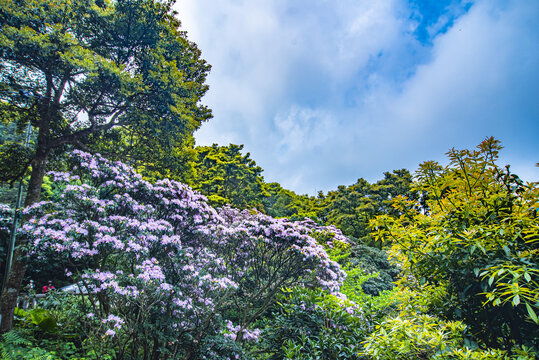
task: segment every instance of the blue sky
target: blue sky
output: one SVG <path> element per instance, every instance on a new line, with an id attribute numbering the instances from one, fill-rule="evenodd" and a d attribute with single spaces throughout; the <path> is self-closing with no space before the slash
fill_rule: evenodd
<path id="1" fill-rule="evenodd" d="M 533 0 L 432 0 L 428 1 L 382 0 L 177 0 L 176 9 L 190 40 L 195 41 L 212 68 L 208 81 L 210 90 L 202 101 L 213 109 L 214 117 L 195 134 L 197 145 L 241 143 L 263 169 L 266 182 L 276 181 L 295 192 L 312 194 L 351 184 L 361 177 L 373 182 L 383 178 L 383 172 L 404 167 L 414 172 L 420 163 L 427 160 L 445 161 L 445 153 L 451 148 L 473 148 L 487 136 L 493 136 L 503 143 L 501 164 L 509 164 L 524 180 L 539 181 L 539 168 L 534 166 L 539 160 L 539 1 Z"/>

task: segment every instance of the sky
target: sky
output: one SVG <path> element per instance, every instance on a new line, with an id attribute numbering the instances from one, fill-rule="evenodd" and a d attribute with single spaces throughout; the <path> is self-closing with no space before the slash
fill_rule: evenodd
<path id="1" fill-rule="evenodd" d="M 351 185 L 361 177 L 372 183 L 382 179 L 384 172 L 404 168 L 414 172 L 423 161 L 432 160 L 447 163 L 445 154 L 450 148 L 472 149 L 487 137 L 493 136 L 502 142 L 500 165 L 511 164 L 511 169 L 526 181 L 539 181 L 539 102 L 539 0 L 177 0 L 175 8 L 189 39 L 197 44 L 204 59 L 213 67 L 206 83 L 211 87 L 202 102 L 212 109 L 214 117 L 195 133 L 197 145 L 244 144 L 244 149 L 264 170 L 265 182 L 278 182 L 284 187 L 300 194 L 309 194 L 336 189 L 338 185 Z"/>

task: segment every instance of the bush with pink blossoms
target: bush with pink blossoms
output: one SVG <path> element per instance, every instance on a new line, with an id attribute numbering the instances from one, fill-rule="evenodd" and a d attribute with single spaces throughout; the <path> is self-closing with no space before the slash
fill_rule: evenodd
<path id="1" fill-rule="evenodd" d="M 163 357 L 194 359 L 210 353 L 223 354 L 227 340 L 221 331 L 226 315 L 239 326 L 235 342 L 241 343 L 245 334 L 255 334 L 248 326 L 272 304 L 283 287 L 301 285 L 325 288 L 337 292 L 345 275 L 310 234 L 315 231 L 327 231 L 308 222 L 297 223 L 269 217 L 259 213 L 225 208 L 218 212 L 206 203 L 206 199 L 183 184 L 166 179 L 151 183 L 145 180 L 131 168 L 119 162 L 111 162 L 99 156 L 76 151 L 71 154 L 71 171 L 49 173 L 59 191 L 56 199 L 35 204 L 24 211 L 28 219 L 22 229 L 23 235 L 29 238 L 31 258 L 61 263 L 67 274 L 87 290 L 79 304 L 82 314 L 78 320 L 98 351 L 112 353 L 116 358 Z M 239 355 L 232 345 L 229 355 Z M 220 348 L 212 350 L 211 344 L 219 344 Z"/>

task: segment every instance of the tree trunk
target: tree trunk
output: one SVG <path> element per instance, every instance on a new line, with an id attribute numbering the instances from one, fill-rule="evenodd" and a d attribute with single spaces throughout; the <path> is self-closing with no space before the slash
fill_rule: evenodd
<path id="1" fill-rule="evenodd" d="M 14 311 L 17 304 L 17 300 L 26 269 L 25 253 L 20 246 L 15 249 L 12 266 L 0 299 L 1 303 L 1 312 L 2 320 L 0 328 L 0 333 L 4 333 L 10 331 L 13 326 Z"/>
<path id="2" fill-rule="evenodd" d="M 29 183 L 27 194 L 25 201 L 25 207 L 29 206 L 39 201 L 44 177 L 45 175 L 48 157 L 49 151 L 39 151 L 36 155 L 36 157 L 32 163 L 32 171 Z"/>
<path id="3" fill-rule="evenodd" d="M 26 269 L 26 262 L 27 248 L 21 241 L 15 248 L 12 266 L 0 299 L 0 310 L 1 316 L 0 333 L 4 333 L 10 331 L 13 326 L 14 311 L 17 304 L 17 299 L 22 286 L 23 279 Z M 27 194 L 25 201 L 25 207 L 31 205 L 39 200 L 43 181 L 46 169 L 48 155 L 49 151 L 38 151 L 32 165 L 32 171 Z"/>
<path id="4" fill-rule="evenodd" d="M 159 358 L 160 353 L 159 348 L 159 341 L 158 337 L 154 337 L 154 341 L 152 353 L 151 360 L 158 360 Z"/>

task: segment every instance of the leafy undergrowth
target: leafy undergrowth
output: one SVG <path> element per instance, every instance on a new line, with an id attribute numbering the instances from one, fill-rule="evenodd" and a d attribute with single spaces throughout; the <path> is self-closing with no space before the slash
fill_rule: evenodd
<path id="1" fill-rule="evenodd" d="M 525 360 L 537 358 L 538 310 L 539 306 L 537 244 L 539 236 L 537 184 L 524 184 L 507 169 L 501 170 L 494 164 L 500 144 L 489 138 L 475 152 L 451 150 L 447 169 L 431 162 L 423 164 L 414 183 L 421 201 L 395 196 L 394 213 L 379 216 L 371 222 L 377 243 L 384 243 L 384 249 L 374 249 L 346 238 L 335 226 L 322 226 L 308 219 L 298 221 L 272 218 L 255 210 L 213 209 L 204 197 L 183 184 L 165 179 L 151 184 L 126 165 L 81 152 L 71 154 L 71 172 L 52 172 L 51 201 L 42 202 L 25 209 L 26 222 L 22 230 L 33 264 L 52 264 L 65 270 L 62 276 L 78 285 L 78 293 L 52 291 L 38 301 L 38 308 L 28 311 L 16 310 L 16 329 L 1 336 L 2 359 L 243 359 L 266 360 L 289 359 L 502 359 Z"/>

